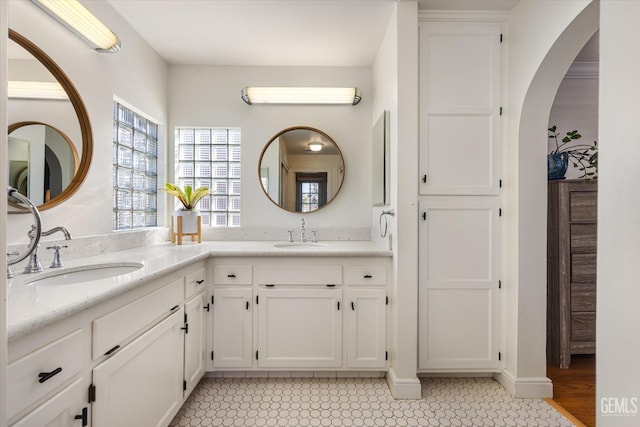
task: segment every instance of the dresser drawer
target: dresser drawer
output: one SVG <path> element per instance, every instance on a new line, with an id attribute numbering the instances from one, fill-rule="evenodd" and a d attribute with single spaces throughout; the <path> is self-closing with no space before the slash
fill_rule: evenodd
<path id="1" fill-rule="evenodd" d="M 593 313 L 572 313 L 571 318 L 571 341 L 575 342 L 586 341 L 595 341 L 596 323 L 596 315 Z"/>
<path id="2" fill-rule="evenodd" d="M 265 285 L 270 284 L 277 285 L 342 285 L 342 266 L 258 266 L 258 285 Z"/>
<path id="3" fill-rule="evenodd" d="M 196 271 L 185 276 L 184 283 L 184 288 L 185 290 L 184 294 L 185 300 L 206 288 L 206 268 L 201 268 Z"/>
<path id="4" fill-rule="evenodd" d="M 570 240 L 572 253 L 596 253 L 597 243 L 597 224 L 570 224 L 571 235 Z"/>
<path id="5" fill-rule="evenodd" d="M 570 220 L 578 222 L 597 222 L 597 191 L 572 191 L 570 195 Z"/>
<path id="6" fill-rule="evenodd" d="M 386 285 L 387 281 L 387 270 L 385 266 L 349 266 L 345 268 L 344 275 L 345 283 L 349 285 Z"/>
<path id="7" fill-rule="evenodd" d="M 93 358 L 95 359 L 103 355 L 115 347 L 121 345 L 126 341 L 144 330 L 164 314 L 168 314 L 172 308 L 183 301 L 184 289 L 184 279 L 181 278 L 114 311 L 93 321 Z"/>
<path id="8" fill-rule="evenodd" d="M 252 285 L 252 266 L 214 266 L 213 275 L 214 285 Z"/>
<path id="9" fill-rule="evenodd" d="M 571 312 L 595 312 L 596 308 L 596 287 L 595 283 L 571 283 Z"/>
<path id="10" fill-rule="evenodd" d="M 586 283 L 596 283 L 596 253 L 592 254 L 573 254 L 571 257 L 571 282 Z"/>
<path id="11" fill-rule="evenodd" d="M 7 368 L 7 419 L 11 419 L 22 410 L 62 386 L 80 372 L 83 365 L 84 356 L 83 337 L 83 330 L 79 329 L 9 364 Z"/>

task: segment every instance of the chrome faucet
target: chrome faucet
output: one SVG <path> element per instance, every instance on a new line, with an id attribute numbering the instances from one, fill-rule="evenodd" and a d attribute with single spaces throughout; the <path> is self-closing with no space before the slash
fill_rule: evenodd
<path id="1" fill-rule="evenodd" d="M 38 251 L 39 245 L 36 245 L 30 257 L 29 262 L 25 268 L 23 273 L 33 273 L 42 272 L 43 268 L 39 260 Z M 71 235 L 67 229 L 59 226 L 60 227 L 55 227 L 47 231 L 40 233 L 40 236 L 48 236 L 60 231 L 64 236 L 65 240 L 71 240 Z M 52 264 L 53 268 L 59 267 L 63 265 L 59 252 L 59 247 L 54 256 L 54 261 Z M 30 239 L 36 239 L 37 232 L 34 226 L 32 226 L 28 234 Z"/>
<path id="2" fill-rule="evenodd" d="M 306 242 L 307 240 L 305 236 L 305 220 L 306 219 L 302 218 L 300 224 L 300 237 L 299 241 L 302 243 Z"/>
<path id="3" fill-rule="evenodd" d="M 8 197 L 14 198 L 27 207 L 33 216 L 34 222 L 29 233 L 30 241 L 28 246 L 23 253 L 19 253 L 11 252 L 7 254 L 7 277 L 10 278 L 14 276 L 10 268 L 10 266 L 23 260 L 34 253 L 37 249 L 41 234 L 41 219 L 39 211 L 33 202 L 28 198 L 20 193 L 15 188 L 8 186 Z M 9 256 L 12 256 L 16 254 L 16 258 L 9 259 Z"/>

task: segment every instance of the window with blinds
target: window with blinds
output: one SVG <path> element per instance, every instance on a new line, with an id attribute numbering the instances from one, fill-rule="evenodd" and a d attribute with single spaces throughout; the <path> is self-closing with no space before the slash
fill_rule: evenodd
<path id="1" fill-rule="evenodd" d="M 214 192 L 200 201 L 198 206 L 203 226 L 220 227 L 233 227 L 240 226 L 241 196 L 241 133 L 239 128 L 187 128 L 181 127 L 176 129 L 175 158 L 175 174 L 176 184 L 183 188 L 190 184 L 193 188 L 208 187 Z M 178 203 L 175 208 L 180 208 Z"/>
<path id="2" fill-rule="evenodd" d="M 114 101 L 113 108 L 113 153 L 112 157 L 113 171 L 113 205 L 112 226 L 113 230 L 122 230 L 157 226 L 157 164 L 158 142 L 158 124 L 155 123 Z"/>

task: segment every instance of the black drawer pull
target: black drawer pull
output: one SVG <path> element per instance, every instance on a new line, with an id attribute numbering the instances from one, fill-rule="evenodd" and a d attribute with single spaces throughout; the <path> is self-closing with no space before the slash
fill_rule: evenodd
<path id="1" fill-rule="evenodd" d="M 117 345 L 115 346 L 106 352 L 105 355 L 110 355 L 116 351 L 120 348 L 120 345 Z"/>
<path id="2" fill-rule="evenodd" d="M 366 274 L 363 276 L 365 279 L 369 279 L 372 278 L 372 275 L 368 274 Z"/>
<path id="3" fill-rule="evenodd" d="M 227 277 L 230 278 L 236 278 L 236 275 L 232 273 L 233 274 L 228 274 Z"/>
<path id="4" fill-rule="evenodd" d="M 275 285 L 273 284 L 267 284 L 264 286 L 269 287 L 275 287 Z"/>
<path id="5" fill-rule="evenodd" d="M 351 303 L 351 307 L 354 312 L 355 310 L 355 308 L 353 300 Z"/>
<path id="6" fill-rule="evenodd" d="M 196 283 L 198 285 L 202 285 L 200 284 L 204 283 L 204 279 L 200 279 L 202 280 L 197 280 Z"/>
<path id="7" fill-rule="evenodd" d="M 176 305 L 174 306 L 169 310 L 173 312 L 174 311 L 178 309 L 179 307 L 179 305 Z"/>
<path id="8" fill-rule="evenodd" d="M 246 310 L 249 310 L 249 301 L 246 301 Z"/>
<path id="9" fill-rule="evenodd" d="M 38 374 L 39 378 L 39 383 L 43 383 L 61 372 L 62 372 L 62 369 L 63 368 L 59 367 L 54 370 L 50 372 L 42 372 Z"/>
<path id="10" fill-rule="evenodd" d="M 332 287 L 330 288 L 337 286 L 334 284 L 326 284 L 327 287 Z"/>
<path id="11" fill-rule="evenodd" d="M 185 332 L 185 334 L 188 334 L 189 330 L 189 324 L 187 323 L 185 323 L 183 327 L 179 329 L 186 331 Z"/>
<path id="12" fill-rule="evenodd" d="M 78 415 L 77 415 L 73 418 L 77 420 L 82 420 L 82 427 L 86 427 L 88 424 L 88 409 L 89 408 L 85 407 L 82 410 L 82 414 Z"/>

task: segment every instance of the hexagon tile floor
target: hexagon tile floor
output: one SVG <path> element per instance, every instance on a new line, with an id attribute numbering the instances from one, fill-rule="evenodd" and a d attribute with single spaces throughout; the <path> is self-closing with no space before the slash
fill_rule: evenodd
<path id="1" fill-rule="evenodd" d="M 573 426 L 570 422 L 542 399 L 515 399 L 504 388 L 491 378 L 422 378 L 422 398 L 418 400 L 393 400 L 384 378 L 204 378 L 190 396 L 171 423 L 169 427 L 186 426 L 523 426 L 530 427 Z"/>

